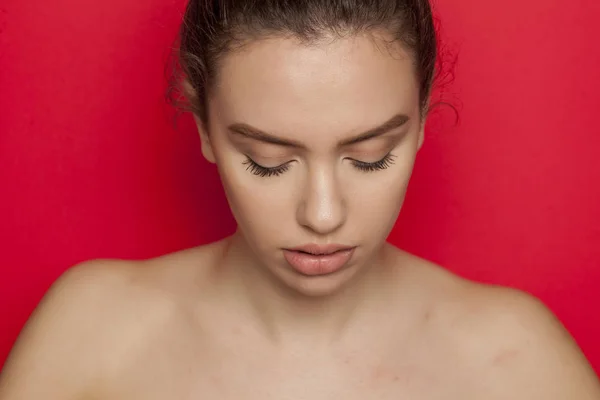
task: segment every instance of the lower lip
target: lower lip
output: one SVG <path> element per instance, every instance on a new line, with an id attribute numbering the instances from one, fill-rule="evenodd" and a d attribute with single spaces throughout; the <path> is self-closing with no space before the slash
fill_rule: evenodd
<path id="1" fill-rule="evenodd" d="M 327 275 L 339 271 L 351 258 L 354 252 L 354 248 L 343 250 L 333 253 L 325 255 L 316 255 L 290 250 L 284 250 L 284 256 L 287 262 L 298 272 L 304 275 L 311 276 Z"/>

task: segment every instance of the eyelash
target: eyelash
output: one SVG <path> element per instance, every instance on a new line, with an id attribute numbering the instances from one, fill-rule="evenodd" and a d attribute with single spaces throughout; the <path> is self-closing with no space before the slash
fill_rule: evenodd
<path id="1" fill-rule="evenodd" d="M 289 168 L 289 163 L 284 164 L 279 166 L 270 168 L 261 166 L 251 159 L 250 157 L 246 156 L 247 158 L 243 163 L 248 171 L 255 175 L 262 177 L 267 177 L 278 176 L 286 172 Z M 352 160 L 353 165 L 361 172 L 373 172 L 386 169 L 393 165 L 396 157 L 389 152 L 384 158 L 376 162 L 371 163 L 363 162 L 356 160 Z"/>
<path id="2" fill-rule="evenodd" d="M 393 154 L 388 153 L 384 158 L 378 161 L 373 163 L 369 163 L 363 162 L 356 160 L 352 160 L 352 162 L 356 168 L 363 172 L 372 172 L 389 168 L 390 166 L 394 164 L 394 159 L 396 158 Z"/>
<path id="3" fill-rule="evenodd" d="M 247 166 L 246 169 L 253 174 L 262 177 L 267 177 L 278 176 L 286 172 L 289 168 L 289 163 L 284 164 L 279 166 L 270 168 L 264 167 L 258 164 L 249 157 L 247 155 L 247 159 L 242 163 Z"/>

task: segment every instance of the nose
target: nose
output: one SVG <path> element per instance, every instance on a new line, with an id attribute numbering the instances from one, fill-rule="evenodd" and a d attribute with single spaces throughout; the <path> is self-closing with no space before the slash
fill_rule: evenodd
<path id="1" fill-rule="evenodd" d="M 310 175 L 304 189 L 297 211 L 297 219 L 299 224 L 320 235 L 326 235 L 336 231 L 345 223 L 347 215 L 346 203 L 339 186 L 339 183 L 335 176 L 335 171 L 326 171 L 320 170 Z"/>

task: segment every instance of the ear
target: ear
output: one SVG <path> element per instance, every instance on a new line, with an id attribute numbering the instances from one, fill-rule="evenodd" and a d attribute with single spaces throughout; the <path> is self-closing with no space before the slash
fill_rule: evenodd
<path id="1" fill-rule="evenodd" d="M 421 148 L 424 142 L 425 130 L 425 120 L 422 121 L 418 135 L 418 141 L 417 150 L 418 152 Z"/>
<path id="2" fill-rule="evenodd" d="M 216 163 L 215 158 L 212 146 L 209 135 L 204 123 L 200 119 L 200 118 L 195 115 L 193 117 L 200 135 L 201 143 L 201 150 L 204 157 L 207 161 L 211 163 Z"/>
<path id="3" fill-rule="evenodd" d="M 424 142 L 425 134 L 425 128 L 427 119 L 430 109 L 430 104 L 429 99 L 421 111 L 420 116 L 420 125 L 418 135 L 418 139 L 417 150 L 418 152 L 421 148 Z"/>

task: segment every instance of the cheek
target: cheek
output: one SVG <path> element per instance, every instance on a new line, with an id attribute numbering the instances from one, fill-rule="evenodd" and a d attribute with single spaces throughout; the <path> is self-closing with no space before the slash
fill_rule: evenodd
<path id="1" fill-rule="evenodd" d="M 394 186 L 390 185 L 382 186 L 376 188 L 371 185 L 366 193 L 359 197 L 354 197 L 352 201 L 352 209 L 351 207 L 353 228 L 357 229 L 361 236 L 379 237 L 388 235 L 398 216 L 404 200 L 405 191 L 402 183 L 396 182 Z"/>
<path id="2" fill-rule="evenodd" d="M 222 182 L 233 214 L 241 230 L 255 237 L 281 237 L 289 217 L 289 212 L 293 207 L 292 200 L 289 195 L 291 191 L 281 187 L 281 183 L 286 181 L 276 178 L 263 178 L 257 177 L 245 170 L 245 166 L 235 162 L 222 162 L 219 167 Z"/>
<path id="3" fill-rule="evenodd" d="M 410 157 L 402 159 L 399 155 L 394 165 L 388 170 L 374 173 L 372 179 L 361 180 L 361 186 L 349 197 L 350 201 L 353 224 L 355 228 L 360 230 L 359 234 L 364 237 L 365 234 L 375 237 L 387 236 L 394 225 L 403 204 L 412 171 L 413 162 Z"/>

